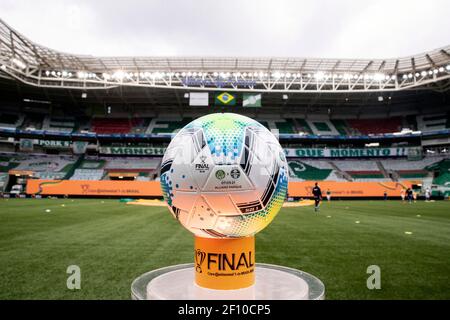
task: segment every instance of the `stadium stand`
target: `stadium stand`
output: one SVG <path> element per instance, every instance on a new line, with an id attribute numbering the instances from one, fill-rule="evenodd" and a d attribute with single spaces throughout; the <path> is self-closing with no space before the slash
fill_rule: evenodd
<path id="1" fill-rule="evenodd" d="M 418 130 L 425 132 L 440 130 L 446 129 L 450 128 L 450 114 L 444 113 L 440 113 L 442 114 L 424 115 L 418 115 L 416 118 Z"/>
<path id="2" fill-rule="evenodd" d="M 23 122 L 25 117 L 23 114 L 18 114 L 4 113 L 0 113 L 0 128 L 10 128 L 14 129 L 22 125 Z"/>
<path id="3" fill-rule="evenodd" d="M 369 135 L 370 134 L 377 134 L 392 133 L 401 131 L 402 127 L 402 117 L 392 117 L 394 118 L 382 119 L 353 119 L 347 120 L 349 126 L 356 130 L 361 134 Z"/>
<path id="4" fill-rule="evenodd" d="M 54 117 L 46 116 L 43 121 L 42 126 L 42 130 L 53 131 L 67 132 L 69 133 L 74 131 L 75 127 L 75 119 L 70 117 Z"/>
<path id="5" fill-rule="evenodd" d="M 117 170 L 124 171 L 128 171 L 147 172 L 156 170 L 161 162 L 161 158 L 109 158 L 104 168 L 108 171 Z"/>
<path id="6" fill-rule="evenodd" d="M 397 174 L 399 180 L 404 179 L 418 178 L 417 179 L 425 178 L 428 174 L 426 167 L 438 162 L 442 160 L 442 157 L 429 157 L 421 160 L 409 161 L 402 161 L 389 159 L 383 160 L 381 162 L 388 172 L 393 172 Z"/>
<path id="7" fill-rule="evenodd" d="M 102 134 L 126 133 L 130 133 L 134 127 L 139 125 L 143 121 L 140 119 L 114 119 L 94 118 L 92 121 L 92 126 L 91 131 Z"/>
<path id="8" fill-rule="evenodd" d="M 93 181 L 98 180 L 102 180 L 102 179 L 104 175 L 104 170 L 100 169 L 76 169 L 74 175 L 69 179 L 72 180 L 88 180 Z"/>
<path id="9" fill-rule="evenodd" d="M 187 124 L 192 121 L 192 118 L 184 118 L 182 119 L 178 118 L 168 119 L 160 118 L 162 119 L 156 118 L 151 120 L 145 132 L 145 133 L 150 134 L 166 134 L 175 132 L 186 125 Z"/>

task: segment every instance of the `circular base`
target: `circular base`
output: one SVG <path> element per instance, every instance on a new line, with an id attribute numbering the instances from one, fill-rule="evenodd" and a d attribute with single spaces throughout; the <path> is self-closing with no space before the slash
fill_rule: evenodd
<path id="1" fill-rule="evenodd" d="M 194 264 L 184 264 L 171 266 L 151 271 L 140 276 L 133 281 L 131 288 L 131 298 L 135 300 L 323 300 L 325 297 L 325 288 L 322 282 L 317 278 L 309 274 L 299 270 L 275 265 L 257 263 L 255 271 L 255 284 L 247 288 L 235 290 L 216 290 L 199 287 L 194 280 Z"/>

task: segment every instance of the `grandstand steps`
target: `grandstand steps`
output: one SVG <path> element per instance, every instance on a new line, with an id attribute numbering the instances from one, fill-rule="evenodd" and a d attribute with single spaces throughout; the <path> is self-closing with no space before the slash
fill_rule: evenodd
<path id="1" fill-rule="evenodd" d="M 376 164 L 382 174 L 383 174 L 384 178 L 391 179 L 391 177 L 380 161 L 376 161 Z"/>
<path id="2" fill-rule="evenodd" d="M 350 174 L 349 174 L 346 172 L 341 170 L 336 164 L 331 161 L 328 161 L 328 162 L 333 169 L 335 170 L 336 176 L 347 181 L 353 181 L 353 179 Z"/>
<path id="3" fill-rule="evenodd" d="M 399 181 L 400 180 L 400 176 L 396 171 L 392 170 L 389 171 L 389 172 L 391 179 L 395 182 Z"/>

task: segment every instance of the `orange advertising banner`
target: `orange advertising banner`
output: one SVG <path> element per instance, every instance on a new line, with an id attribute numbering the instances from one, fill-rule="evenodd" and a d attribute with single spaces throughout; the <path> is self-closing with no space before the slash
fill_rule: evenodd
<path id="1" fill-rule="evenodd" d="M 124 196 L 137 197 L 162 196 L 162 193 L 159 181 L 110 181 L 106 180 L 98 181 L 54 180 L 45 180 L 31 179 L 27 181 L 27 186 L 26 190 L 27 194 L 57 195 L 98 196 Z M 389 197 L 395 197 L 400 196 L 401 191 L 411 186 L 416 181 L 388 182 L 344 182 L 322 181 L 319 185 L 325 197 L 327 190 L 330 190 L 332 197 L 382 197 L 386 190 Z M 308 181 L 304 182 L 290 182 L 288 192 L 290 197 L 311 197 L 314 181 Z"/>
<path id="2" fill-rule="evenodd" d="M 400 197 L 401 191 L 411 187 L 415 182 L 411 181 L 391 182 L 345 182 L 323 181 L 318 183 L 318 184 L 322 191 L 323 196 L 325 197 L 328 190 L 330 191 L 332 197 L 383 197 L 385 191 L 389 197 Z M 290 197 L 312 197 L 312 189 L 314 186 L 315 181 L 306 181 L 304 182 L 290 182 L 289 184 L 288 193 Z"/>
<path id="3" fill-rule="evenodd" d="M 163 196 L 159 181 L 110 181 L 104 180 L 100 181 L 70 180 L 28 180 L 27 183 L 26 193 L 29 194 L 56 195 L 99 196 L 128 196 L 133 197 L 156 196 Z"/>

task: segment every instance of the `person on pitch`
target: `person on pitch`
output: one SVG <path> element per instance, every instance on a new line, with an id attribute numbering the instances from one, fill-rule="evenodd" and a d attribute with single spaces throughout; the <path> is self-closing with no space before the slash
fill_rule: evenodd
<path id="1" fill-rule="evenodd" d="M 431 192 L 430 188 L 427 187 L 425 193 L 425 199 L 427 202 L 430 201 L 431 196 Z"/>
<path id="2" fill-rule="evenodd" d="M 331 193 L 330 189 L 327 189 L 326 195 L 328 203 L 331 199 Z"/>
<path id="3" fill-rule="evenodd" d="M 319 187 L 317 182 L 316 181 L 315 186 L 312 190 L 313 198 L 314 196 L 315 206 L 315 211 L 316 213 L 319 209 L 320 202 L 322 199 L 322 193 L 320 187 Z"/>
<path id="4" fill-rule="evenodd" d="M 413 192 L 411 188 L 408 188 L 406 191 L 407 199 L 410 205 L 412 203 L 413 199 Z"/>

